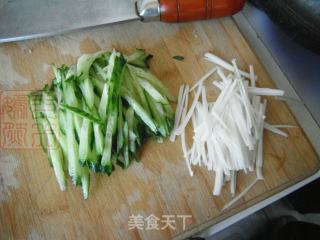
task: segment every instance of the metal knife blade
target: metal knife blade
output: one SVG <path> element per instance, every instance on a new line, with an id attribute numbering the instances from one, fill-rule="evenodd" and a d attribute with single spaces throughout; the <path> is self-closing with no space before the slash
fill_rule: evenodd
<path id="1" fill-rule="evenodd" d="M 135 0 L 0 0 L 0 42 L 8 42 L 52 35 L 76 29 L 112 23 L 140 19 L 135 12 Z"/>

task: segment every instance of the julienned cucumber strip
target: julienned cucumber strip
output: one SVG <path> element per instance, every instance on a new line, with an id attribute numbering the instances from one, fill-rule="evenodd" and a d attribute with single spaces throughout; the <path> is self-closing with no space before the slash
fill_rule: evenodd
<path id="1" fill-rule="evenodd" d="M 98 63 L 94 63 L 93 65 L 95 72 L 99 77 L 101 80 L 106 81 L 107 79 L 107 71 L 106 71 L 101 67 L 100 67 Z"/>
<path id="2" fill-rule="evenodd" d="M 88 109 L 92 109 L 94 105 L 94 90 L 93 86 L 92 81 L 89 80 L 89 78 L 85 78 L 80 84 L 80 86 L 83 96 L 84 97 L 88 107 L 90 108 Z"/>
<path id="3" fill-rule="evenodd" d="M 81 56 L 78 60 L 77 65 L 77 75 L 80 81 L 80 87 L 82 91 L 84 97 L 89 108 L 90 109 L 92 109 L 94 105 L 94 93 L 92 81 L 90 81 L 89 76 L 89 71 L 91 67 L 95 60 L 101 57 L 103 57 L 106 52 L 102 51 L 101 51 L 94 54 L 85 54 Z"/>
<path id="4" fill-rule="evenodd" d="M 83 165 L 88 161 L 90 150 L 91 143 L 92 137 L 92 122 L 91 122 L 86 118 L 84 118 L 82 122 L 82 123 L 79 140 L 79 157 L 80 161 L 82 164 Z M 82 108 L 86 111 L 88 111 L 88 107 L 84 100 L 83 102 L 82 100 Z"/>
<path id="5" fill-rule="evenodd" d="M 124 126 L 124 156 L 123 167 L 126 168 L 128 167 L 130 163 L 129 150 L 129 134 L 128 123 L 129 122 L 125 121 Z"/>
<path id="6" fill-rule="evenodd" d="M 111 174 L 112 170 L 112 163 L 111 159 L 112 155 L 112 148 L 113 140 L 112 142 L 113 135 L 112 130 L 113 132 L 113 128 L 117 125 L 117 112 L 112 112 L 114 113 L 110 113 L 108 118 L 106 134 L 105 135 L 104 148 L 102 156 L 101 163 L 102 167 L 104 168 L 107 173 Z"/>
<path id="7" fill-rule="evenodd" d="M 121 96 L 124 98 L 133 109 L 136 113 L 141 119 L 149 128 L 150 130 L 156 134 L 158 133 L 158 130 L 156 125 L 152 118 L 139 103 L 137 100 L 132 97 L 132 94 L 130 94 L 130 91 L 124 88 L 122 88 Z"/>
<path id="8" fill-rule="evenodd" d="M 132 108 L 128 108 L 126 114 L 126 119 L 128 123 L 128 133 L 129 145 L 129 149 L 131 152 L 135 152 L 135 147 L 136 135 L 135 135 L 133 127 L 134 123 L 134 112 Z"/>
<path id="9" fill-rule="evenodd" d="M 160 133 L 160 134 L 164 136 L 168 134 L 166 128 L 166 122 L 165 118 L 161 104 L 158 103 L 154 101 L 154 99 L 147 93 L 146 92 L 146 97 L 147 99 L 151 110 L 152 116 L 155 120 L 157 127 L 157 128 Z M 159 105 L 161 106 L 156 106 Z"/>
<path id="10" fill-rule="evenodd" d="M 112 145 L 113 143 L 112 138 L 116 131 L 117 127 L 118 107 L 118 103 L 120 99 L 119 93 L 120 91 L 121 81 L 123 76 L 122 72 L 124 64 L 123 56 L 118 57 L 114 50 L 110 57 L 109 63 L 112 68 L 113 69 L 109 68 L 109 72 L 111 72 L 110 77 L 108 81 L 109 86 L 108 97 L 108 105 L 107 109 L 108 113 L 108 117 L 106 131 L 104 146 L 104 149 L 102 157 L 101 162 L 102 167 L 105 168 L 108 173 L 112 171 Z"/>
<path id="11" fill-rule="evenodd" d="M 129 70 L 132 75 L 135 75 L 150 82 L 162 95 L 167 97 L 170 101 L 175 101 L 175 98 L 171 95 L 169 91 L 161 82 L 161 81 L 156 78 L 149 70 L 145 70 L 131 65 L 128 65 Z"/>
<path id="12" fill-rule="evenodd" d="M 102 127 L 100 124 L 95 123 L 93 124 L 94 134 L 94 140 L 95 146 L 94 146 L 96 151 L 98 155 L 102 155 L 104 146 L 104 137 Z"/>
<path id="13" fill-rule="evenodd" d="M 59 107 L 63 109 L 61 106 L 63 105 L 67 105 L 73 108 L 77 108 L 80 106 L 80 102 L 77 97 L 76 94 L 76 84 L 75 80 L 77 79 L 76 77 L 72 78 L 71 75 L 69 79 L 74 79 L 71 81 L 66 82 L 67 80 L 63 82 L 62 81 L 63 97 L 63 103 L 60 103 Z M 80 116 L 75 116 L 73 122 L 74 120 L 75 127 L 77 132 L 77 136 L 79 136 L 82 123 L 82 118 L 78 117 Z"/>
<path id="14" fill-rule="evenodd" d="M 84 54 L 78 59 L 77 64 L 77 76 L 80 77 L 80 81 L 89 77 L 89 72 L 91 67 L 95 60 L 96 60 L 101 57 L 105 57 L 106 61 L 108 58 L 109 53 L 104 51 L 100 51 L 93 54 Z"/>
<path id="15" fill-rule="evenodd" d="M 89 194 L 90 179 L 90 175 L 89 170 L 87 167 L 82 167 L 81 172 L 81 183 L 83 194 L 84 199 L 87 199 Z"/>
<path id="16" fill-rule="evenodd" d="M 122 149 L 124 144 L 123 127 L 123 122 L 122 103 L 123 102 L 119 101 L 118 115 L 117 128 L 118 126 L 117 141 L 117 154 L 119 154 Z"/>
<path id="17" fill-rule="evenodd" d="M 128 69 L 127 65 L 124 70 L 125 80 L 125 84 L 126 88 L 131 90 L 131 96 L 136 99 L 139 103 L 144 109 L 149 115 L 150 113 L 150 112 L 147 100 L 146 99 L 143 88 L 138 84 L 137 77 L 134 76 L 136 75 L 132 75 Z"/>
<path id="18" fill-rule="evenodd" d="M 160 92 L 154 87 L 152 85 L 149 81 L 143 78 L 142 79 L 138 73 L 137 75 L 135 71 L 130 71 L 133 67 L 127 67 L 129 68 L 129 73 L 135 81 L 137 83 L 139 83 L 140 87 L 142 87 L 155 101 L 160 102 L 164 104 L 168 104 L 168 100 L 167 100 L 166 96 L 162 96 Z M 139 95 L 141 100 L 141 96 L 142 97 L 144 98 L 143 93 Z"/>
<path id="19" fill-rule="evenodd" d="M 75 132 L 73 120 L 73 116 L 72 112 L 67 112 L 67 119 L 66 117 L 67 123 L 67 129 L 66 134 L 67 134 L 68 154 L 68 172 L 72 179 L 72 182 L 76 185 L 80 185 L 81 183 L 81 176 L 79 156 L 79 150 L 78 143 L 76 140 L 75 136 Z"/>
<path id="20" fill-rule="evenodd" d="M 92 131 L 92 124 L 88 119 L 84 119 L 82 123 L 82 124 L 79 141 L 79 158 L 81 163 L 84 164 L 89 160 L 90 146 Z"/>
<path id="21" fill-rule="evenodd" d="M 144 49 L 136 49 L 136 51 L 132 54 L 126 57 L 126 60 L 128 64 L 143 68 L 148 68 L 147 60 L 148 60 L 153 57 L 151 54 L 146 53 Z"/>
<path id="22" fill-rule="evenodd" d="M 65 134 L 61 132 L 60 124 L 59 120 L 58 111 L 56 108 L 53 96 L 49 95 L 51 94 L 43 90 L 42 95 L 42 109 L 44 114 L 50 125 L 51 129 L 52 130 L 62 149 L 63 153 L 63 154 L 66 158 L 67 155 L 67 144 Z"/>
<path id="23" fill-rule="evenodd" d="M 45 152 L 47 152 L 47 142 L 43 126 L 43 114 L 41 113 L 42 109 L 42 101 L 41 103 L 42 98 L 42 94 L 37 92 L 28 95 L 28 99 L 29 107 L 32 113 L 32 115 L 34 119 L 36 122 L 38 130 L 40 137 L 40 142 L 42 147 Z M 52 165 L 51 160 L 49 158 L 49 162 L 52 167 Z"/>
<path id="24" fill-rule="evenodd" d="M 101 171 L 100 168 L 99 156 L 96 151 L 94 147 L 93 147 L 91 151 L 90 152 L 88 160 L 86 163 L 91 171 L 95 172 L 99 172 Z"/>
<path id="25" fill-rule="evenodd" d="M 79 116 L 92 122 L 99 124 L 103 124 L 103 121 L 98 118 L 97 118 L 90 114 L 79 108 L 73 107 L 65 104 L 61 104 L 60 107 L 61 109 L 70 111 Z"/>
<path id="26" fill-rule="evenodd" d="M 168 104 L 168 99 L 167 101 L 166 97 L 162 96 L 160 92 L 157 91 L 149 82 L 145 80 L 140 78 L 136 78 L 142 88 L 157 102 L 159 102 L 163 104 Z"/>
<path id="27" fill-rule="evenodd" d="M 98 94 L 100 95 L 98 96 L 102 95 L 105 82 L 104 82 L 93 76 L 92 78 L 91 76 L 91 80 L 94 86 L 94 91 Z"/>
<path id="28" fill-rule="evenodd" d="M 75 185 L 81 185 L 84 199 L 88 198 L 90 181 L 90 171 L 111 174 L 114 169 L 114 162 L 126 169 L 132 160 L 138 160 L 139 150 L 146 138 L 152 136 L 159 140 L 169 135 L 173 125 L 174 113 L 169 104 L 168 98 L 173 99 L 168 90 L 148 69 L 147 59 L 151 56 L 141 49 L 137 49 L 134 53 L 125 57 L 117 51 L 107 52 L 102 51 L 92 54 L 86 54 L 80 57 L 75 65 L 69 66 L 63 65 L 59 68 L 52 66 L 55 76 L 51 86 L 46 85 L 42 90 L 31 93 L 28 100 L 30 109 L 38 127 L 43 147 L 48 154 L 48 158 L 57 178 L 60 188 L 64 190 L 66 181 L 65 173 L 66 169 Z M 56 148 L 51 148 L 50 145 L 56 145 Z"/>
<path id="29" fill-rule="evenodd" d="M 48 147 L 48 154 L 50 157 L 53 167 L 55 175 L 61 191 L 64 191 L 66 187 L 66 180 L 63 165 L 63 154 L 58 142 L 55 138 L 54 134 L 47 119 L 43 118 L 43 124 L 47 139 Z"/>
<path id="30" fill-rule="evenodd" d="M 102 94 L 100 103 L 99 104 L 99 113 L 100 117 L 104 122 L 107 118 L 107 112 L 108 102 L 109 90 L 109 86 L 106 82 L 104 85 Z"/>

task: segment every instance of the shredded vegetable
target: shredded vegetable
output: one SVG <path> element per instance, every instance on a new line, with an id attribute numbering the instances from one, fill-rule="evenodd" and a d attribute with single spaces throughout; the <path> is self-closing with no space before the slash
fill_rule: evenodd
<path id="1" fill-rule="evenodd" d="M 192 86 L 189 92 L 194 91 L 194 97 L 188 109 L 188 93 L 185 92 L 188 86 L 182 86 L 179 95 L 177 111 L 173 130 L 170 140 L 174 141 L 176 136 L 181 136 L 182 149 L 189 173 L 193 176 L 192 166 L 202 166 L 215 173 L 215 180 L 212 192 L 213 195 L 220 195 L 224 182 L 230 182 L 230 191 L 233 197 L 236 193 L 237 177 L 237 171 L 251 172 L 256 171 L 256 180 L 246 188 L 244 192 L 240 194 L 224 207 L 227 208 L 233 204 L 254 186 L 257 181 L 263 179 L 263 134 L 265 129 L 287 138 L 288 134 L 281 130 L 282 127 L 292 127 L 289 125 L 272 125 L 265 122 L 267 102 L 262 96 L 275 96 L 280 97 L 284 95 L 284 90 L 265 88 L 260 88 L 256 84 L 258 78 L 255 73 L 253 66 L 249 65 L 249 73 L 239 69 L 235 59 L 232 59 L 230 63 L 210 53 L 205 53 L 205 59 L 217 65 L 209 71 Z M 204 81 L 209 79 L 215 72 L 219 79 L 211 83 L 220 91 L 217 97 L 214 101 L 208 101 L 207 97 L 208 91 Z M 193 130 L 193 142 L 190 150 L 185 140 L 185 130 L 191 119 Z"/>
<path id="2" fill-rule="evenodd" d="M 137 49 L 131 56 L 125 56 L 118 51 L 106 52 L 102 51 L 92 54 L 85 54 L 80 57 L 75 65 L 68 67 L 64 65 L 59 68 L 53 67 L 55 77 L 50 87 L 46 85 L 43 90 L 32 92 L 29 96 L 30 109 L 38 127 L 43 148 L 47 152 L 49 161 L 54 170 L 60 189 L 66 190 L 66 179 L 65 172 L 68 172 L 74 184 L 82 186 L 84 199 L 88 198 L 90 181 L 90 171 L 107 173 L 109 175 L 115 170 L 115 163 L 123 168 L 127 168 L 132 160 L 138 160 L 138 154 L 143 142 L 147 137 L 152 136 L 160 142 L 164 138 L 169 136 L 173 127 L 174 118 L 177 120 L 169 103 L 173 98 L 166 87 L 151 73 L 146 62 L 150 57 L 143 49 Z"/>

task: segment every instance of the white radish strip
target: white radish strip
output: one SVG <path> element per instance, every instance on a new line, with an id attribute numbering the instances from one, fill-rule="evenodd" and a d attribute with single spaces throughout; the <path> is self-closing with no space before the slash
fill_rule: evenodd
<path id="1" fill-rule="evenodd" d="M 215 166 L 214 161 L 215 163 L 215 154 L 213 144 L 211 139 L 208 139 L 207 142 L 208 158 L 209 164 L 210 162 L 210 167 L 208 168 L 209 172 L 210 170 L 214 170 Z"/>
<path id="2" fill-rule="evenodd" d="M 190 159 L 192 159 L 190 158 L 194 155 L 195 149 L 195 145 L 193 144 L 191 148 L 188 152 L 188 156 L 190 156 L 189 160 Z"/>
<path id="3" fill-rule="evenodd" d="M 263 154 L 263 144 L 262 144 L 263 142 L 261 138 L 258 143 L 257 157 L 256 166 L 256 173 L 257 179 L 263 180 L 264 179 L 263 176 L 262 172 Z"/>
<path id="4" fill-rule="evenodd" d="M 186 95 L 184 95 L 185 89 L 185 85 L 182 85 L 179 90 L 179 94 L 177 106 L 176 110 L 174 126 L 172 130 L 172 132 L 169 139 L 173 142 L 175 140 L 176 134 L 175 136 L 174 132 L 178 125 L 180 121 L 182 113 L 183 105 L 184 101 L 183 97 Z"/>
<path id="5" fill-rule="evenodd" d="M 263 179 L 262 171 L 263 159 L 263 132 L 264 120 L 262 119 L 259 128 L 260 126 L 260 138 L 258 144 L 257 156 L 256 165 L 256 170 L 257 178 L 259 179 Z M 262 115 L 264 115 L 265 114 L 267 101 L 265 99 L 264 101 L 261 108 L 262 108 Z"/>
<path id="6" fill-rule="evenodd" d="M 232 96 L 233 92 L 234 93 L 236 86 L 237 85 L 235 81 L 230 84 L 227 84 L 227 85 L 220 94 L 216 100 L 215 104 L 212 109 L 218 114 L 223 111 L 226 105 Z"/>
<path id="7" fill-rule="evenodd" d="M 246 194 L 251 190 L 258 181 L 258 179 L 255 179 L 252 183 L 245 188 L 238 196 L 233 199 L 223 207 L 222 211 L 224 211 L 229 208 L 238 201 Z"/>
<path id="8" fill-rule="evenodd" d="M 207 166 L 208 169 L 208 163 L 207 156 L 205 148 L 205 146 L 203 143 L 201 146 L 201 156 L 203 164 Z"/>
<path id="9" fill-rule="evenodd" d="M 263 103 L 259 103 L 259 114 L 257 119 L 258 131 L 258 139 L 260 139 L 263 137 L 261 136 L 263 129 L 263 125 L 265 112 L 263 111 L 265 111 Z"/>
<path id="10" fill-rule="evenodd" d="M 220 66 L 227 70 L 234 72 L 235 70 L 233 66 L 227 62 L 220 58 L 215 55 L 214 55 L 210 53 L 206 53 L 205 56 L 205 60 L 207 60 Z M 241 71 L 239 71 L 241 75 L 247 78 L 251 78 L 250 77 L 249 73 L 245 72 L 240 70 Z"/>
<path id="11" fill-rule="evenodd" d="M 253 134 L 256 140 L 260 139 L 259 138 L 259 125 L 260 117 L 259 108 L 259 104 L 261 100 L 261 97 L 259 96 L 254 96 L 252 99 L 253 116 L 254 120 L 254 124 L 253 126 L 254 130 L 254 134 Z"/>
<path id="12" fill-rule="evenodd" d="M 247 80 L 243 80 L 243 83 L 246 89 L 249 87 L 249 81 Z"/>
<path id="13" fill-rule="evenodd" d="M 183 121 L 185 119 L 187 111 L 189 98 L 189 85 L 186 85 L 185 91 L 184 94 L 184 103 L 182 113 L 181 120 Z"/>
<path id="14" fill-rule="evenodd" d="M 288 137 L 288 134 L 277 128 L 272 125 L 265 122 L 264 123 L 264 128 L 269 131 L 282 136 L 287 137 Z"/>
<path id="15" fill-rule="evenodd" d="M 184 131 L 181 135 L 181 140 L 182 148 L 184 155 L 184 156 L 187 166 L 190 176 L 193 176 L 193 172 L 191 168 L 189 160 L 187 147 L 186 144 L 185 133 Z"/>
<path id="16" fill-rule="evenodd" d="M 191 87 L 190 91 L 192 91 L 201 84 L 202 85 L 204 81 L 210 77 L 211 75 L 217 71 L 217 67 L 215 67 L 212 69 L 207 73 Z"/>
<path id="17" fill-rule="evenodd" d="M 245 144 L 251 149 L 253 149 L 253 145 L 248 136 L 248 131 L 245 120 L 243 112 L 240 106 L 239 105 L 241 104 L 233 99 L 230 102 L 230 104 L 232 111 L 233 114 L 231 115 L 238 129 Z"/>
<path id="18" fill-rule="evenodd" d="M 221 91 L 224 89 L 224 86 L 222 82 L 215 81 L 211 83 L 215 86 Z"/>
<path id="19" fill-rule="evenodd" d="M 231 171 L 230 170 L 225 168 L 224 170 L 223 168 L 224 174 L 224 176 L 230 176 L 231 175 Z"/>
<path id="20" fill-rule="evenodd" d="M 230 188 L 230 192 L 232 195 L 233 196 L 235 195 L 236 187 L 236 173 L 235 171 L 231 171 L 231 179 Z"/>
<path id="21" fill-rule="evenodd" d="M 235 75 L 236 77 L 237 78 L 241 80 L 242 80 L 239 70 L 236 63 L 236 59 L 232 59 L 231 62 L 233 66 Z"/>
<path id="22" fill-rule="evenodd" d="M 203 85 L 202 87 L 202 110 L 204 122 L 206 130 L 205 134 L 203 136 L 204 142 L 206 138 L 207 139 L 211 131 L 212 125 L 212 120 L 210 119 L 208 105 L 206 93 L 206 89 Z"/>
<path id="23" fill-rule="evenodd" d="M 196 118 L 194 114 L 192 116 L 192 126 L 195 133 L 196 125 Z"/>
<path id="24" fill-rule="evenodd" d="M 218 68 L 217 71 L 218 76 L 220 77 L 222 81 L 226 83 L 227 82 L 231 80 L 227 78 L 224 74 L 220 68 Z"/>
<path id="25" fill-rule="evenodd" d="M 220 116 L 216 114 L 214 110 L 211 110 L 210 113 L 218 122 L 219 124 L 227 130 L 228 128 L 221 118 L 220 117 Z"/>
<path id="26" fill-rule="evenodd" d="M 190 165 L 193 164 L 194 161 L 196 157 L 196 147 L 195 143 L 194 143 L 191 150 L 191 156 L 189 160 Z"/>
<path id="27" fill-rule="evenodd" d="M 231 80 L 233 75 L 234 74 L 229 73 L 227 76 L 227 78 Z"/>
<path id="28" fill-rule="evenodd" d="M 177 129 L 175 130 L 175 134 L 177 135 L 181 134 L 187 125 L 194 111 L 198 101 L 202 88 L 202 85 L 201 82 L 197 90 L 195 97 L 191 106 L 185 118 Z"/>
<path id="29" fill-rule="evenodd" d="M 249 167 L 249 171 L 252 172 L 254 171 L 254 167 L 253 164 L 250 164 Z M 253 151 L 252 151 L 252 153 L 255 153 Z M 253 159 L 253 157 L 250 158 Z M 251 156 L 252 155 L 254 154 L 251 154 Z"/>
<path id="30" fill-rule="evenodd" d="M 184 155 L 185 160 L 187 164 L 188 169 L 190 176 L 193 176 L 193 172 L 191 168 L 189 159 L 187 146 L 185 136 L 185 129 L 184 129 L 181 135 L 181 140 L 182 148 Z M 184 104 L 182 114 L 182 121 L 184 121 L 185 120 L 188 104 L 189 86 L 187 85 L 184 92 Z"/>
<path id="31" fill-rule="evenodd" d="M 292 125 L 273 125 L 274 127 L 279 128 L 300 128 L 298 126 Z"/>
<path id="32" fill-rule="evenodd" d="M 215 182 L 213 191 L 213 195 L 220 195 L 223 184 L 223 172 L 222 168 L 218 168 L 215 173 L 216 177 L 215 175 Z"/>
<path id="33" fill-rule="evenodd" d="M 202 86 L 202 102 L 204 110 L 207 115 L 208 112 L 208 104 L 206 94 L 206 90 L 204 86 Z"/>
<path id="34" fill-rule="evenodd" d="M 228 175 L 226 175 L 224 179 L 224 183 L 232 181 L 231 180 L 231 178 L 232 174 Z"/>
<path id="35" fill-rule="evenodd" d="M 193 160 L 192 164 L 201 166 L 201 160 L 200 162 L 201 156 L 201 149 L 200 142 L 199 140 L 195 140 L 195 148 L 196 156 Z"/>
<path id="36" fill-rule="evenodd" d="M 214 138 L 212 139 L 213 143 L 213 147 L 217 157 L 216 160 L 216 164 L 224 168 L 228 168 L 229 167 L 226 162 L 225 159 L 224 152 L 222 147 L 222 143 L 216 139 Z"/>
<path id="37" fill-rule="evenodd" d="M 213 170 L 212 158 L 210 154 L 211 154 L 210 149 L 209 151 L 210 145 L 211 144 L 207 141 L 205 144 L 205 147 L 207 151 L 207 168 L 209 171 Z"/>
<path id="38" fill-rule="evenodd" d="M 192 149 L 193 145 L 191 148 L 191 149 L 188 150 L 187 154 L 190 160 L 190 156 L 192 155 Z"/>
<path id="39" fill-rule="evenodd" d="M 254 69 L 252 65 L 249 65 L 249 73 L 250 77 L 249 77 L 251 85 L 251 87 L 255 87 L 256 85 L 256 78 L 253 76 L 255 76 L 254 71 Z"/>
<path id="40" fill-rule="evenodd" d="M 228 208 L 249 191 L 258 180 L 263 178 L 262 172 L 263 160 L 263 138 L 264 128 L 284 136 L 287 134 L 278 128 L 293 127 L 289 125 L 273 125 L 265 123 L 266 105 L 266 99 L 261 104 L 261 96 L 282 96 L 284 91 L 276 89 L 262 88 L 256 87 L 256 83 L 257 77 L 252 66 L 249 66 L 250 74 L 239 70 L 235 59 L 232 59 L 230 64 L 219 58 L 211 54 L 204 55 L 208 60 L 217 64 L 232 72 L 226 76 L 221 68 L 217 67 L 213 69 L 201 78 L 191 89 L 193 98 L 190 109 L 188 106 L 188 93 L 184 93 L 179 99 L 184 101 L 177 108 L 177 117 L 180 121 L 175 121 L 174 130 L 174 134 L 181 135 L 182 150 L 190 175 L 194 175 L 190 166 L 195 165 L 204 166 L 210 171 L 215 171 L 215 182 L 212 191 L 213 195 L 220 195 L 223 186 L 228 180 L 230 183 L 230 192 L 234 196 L 236 192 L 237 175 L 237 171 L 251 172 L 256 171 L 257 179 L 233 200 L 226 205 L 224 209 Z M 203 83 L 215 71 L 220 79 L 211 83 L 220 90 L 215 102 L 208 102 L 206 88 Z M 191 149 L 188 149 L 185 137 L 185 130 L 190 120 L 192 117 L 193 137 L 193 143 Z"/>
<path id="41" fill-rule="evenodd" d="M 243 102 L 243 104 L 246 114 L 247 126 L 247 130 L 250 132 L 253 125 L 252 122 L 252 109 L 249 97 L 248 98 L 248 94 L 245 88 L 242 83 L 242 81 L 239 81 L 239 85 L 241 97 Z"/>
<path id="42" fill-rule="evenodd" d="M 286 93 L 282 90 L 276 89 L 265 88 L 249 87 L 248 86 L 247 90 L 249 94 L 251 94 L 263 96 L 282 96 Z"/>

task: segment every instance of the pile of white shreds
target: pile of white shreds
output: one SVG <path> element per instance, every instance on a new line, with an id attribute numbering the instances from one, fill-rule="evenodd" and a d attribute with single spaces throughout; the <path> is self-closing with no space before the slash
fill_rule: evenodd
<path id="1" fill-rule="evenodd" d="M 210 53 L 205 53 L 205 59 L 217 65 L 200 79 L 190 90 L 188 85 L 182 85 L 180 89 L 175 118 L 175 124 L 169 140 L 174 141 L 176 136 L 181 136 L 181 143 L 184 156 L 190 175 L 193 176 L 192 165 L 204 166 L 210 171 L 215 171 L 215 180 L 213 190 L 213 195 L 219 195 L 225 182 L 230 182 L 230 192 L 234 196 L 236 189 L 236 176 L 238 171 L 242 170 L 246 173 L 256 171 L 256 180 L 252 183 L 241 193 L 224 207 L 229 207 L 251 189 L 258 180 L 263 179 L 262 171 L 263 161 L 263 130 L 266 129 L 277 134 L 287 137 L 287 134 L 279 128 L 293 127 L 288 125 L 272 125 L 265 122 L 267 100 L 262 98 L 262 96 L 283 96 L 285 91 L 274 89 L 256 87 L 257 77 L 252 66 L 249 66 L 250 72 L 248 73 L 238 69 L 235 58 L 229 63 Z M 207 98 L 207 89 L 203 82 L 215 73 L 221 79 L 211 82 L 220 92 L 215 101 L 209 102 Z M 193 143 L 190 149 L 186 142 L 185 131 L 190 119 L 193 127 Z M 188 110 L 189 93 L 194 93 L 194 98 Z M 226 76 L 224 71 L 229 73 Z"/>

